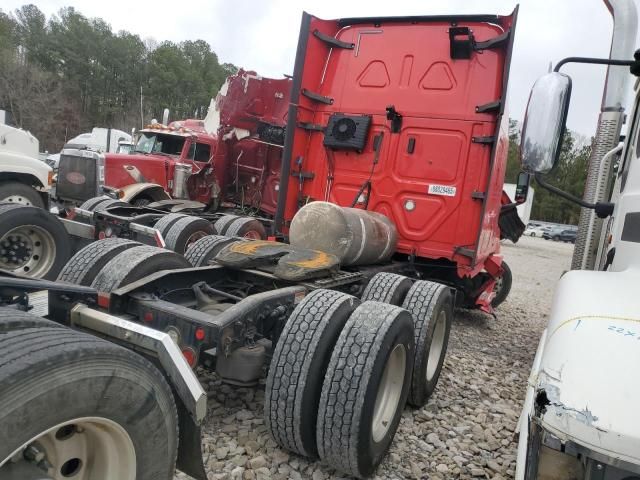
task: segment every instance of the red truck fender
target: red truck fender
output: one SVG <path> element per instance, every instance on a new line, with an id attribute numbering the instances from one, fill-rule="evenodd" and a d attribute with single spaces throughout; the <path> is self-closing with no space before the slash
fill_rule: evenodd
<path id="1" fill-rule="evenodd" d="M 164 189 L 161 185 L 152 183 L 136 183 L 121 187 L 119 190 L 119 194 L 120 200 L 134 204 L 138 200 L 149 200 L 149 202 L 171 199 L 171 197 Z"/>

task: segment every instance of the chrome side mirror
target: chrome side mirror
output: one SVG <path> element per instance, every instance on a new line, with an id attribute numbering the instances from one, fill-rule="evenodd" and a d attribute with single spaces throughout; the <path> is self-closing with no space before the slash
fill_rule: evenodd
<path id="1" fill-rule="evenodd" d="M 571 92 L 571 80 L 569 76 L 556 72 L 552 72 L 540 77 L 535 83 L 531 91 L 525 115 L 520 148 L 520 159 L 523 171 L 532 174 L 541 174 L 548 173 L 556 164 L 560 154 Z"/>

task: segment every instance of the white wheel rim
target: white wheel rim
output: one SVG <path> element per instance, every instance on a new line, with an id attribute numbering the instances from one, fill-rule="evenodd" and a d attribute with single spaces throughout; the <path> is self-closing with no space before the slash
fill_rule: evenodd
<path id="1" fill-rule="evenodd" d="M 437 370 L 441 355 L 444 347 L 446 328 L 446 311 L 442 310 L 438 316 L 434 330 L 427 360 L 426 376 L 426 380 L 430 382 L 433 378 Z"/>
<path id="2" fill-rule="evenodd" d="M 118 424 L 108 419 L 97 417 L 83 417 L 57 425 L 37 435 L 17 449 L 0 464 L 0 477 L 18 462 L 30 462 L 53 480 L 108 480 L 112 479 L 125 480 L 136 480 L 136 458 L 133 443 L 126 431 Z M 38 456 L 35 460 L 29 453 L 36 451 Z"/>
<path id="3" fill-rule="evenodd" d="M 0 201 L 5 202 L 20 204 L 30 206 L 32 206 L 32 202 L 27 198 L 25 196 L 19 195 L 11 195 L 1 200 Z"/>
<path id="4" fill-rule="evenodd" d="M 41 227 L 33 225 L 22 225 L 12 229 L 0 238 L 0 268 L 31 277 L 40 278 L 46 275 L 52 267 L 56 257 L 56 245 L 51 233 Z"/>
<path id="5" fill-rule="evenodd" d="M 378 389 L 375 402 L 372 423 L 372 437 L 374 442 L 378 443 L 383 439 L 389 430 L 393 419 L 398 408 L 403 387 L 406 368 L 406 350 L 403 344 L 397 344 L 388 357 Z"/>

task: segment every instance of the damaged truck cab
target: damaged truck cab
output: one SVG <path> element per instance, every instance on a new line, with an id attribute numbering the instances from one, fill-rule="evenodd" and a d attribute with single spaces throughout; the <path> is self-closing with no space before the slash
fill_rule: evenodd
<path id="1" fill-rule="evenodd" d="M 559 62 L 554 71 L 540 78 L 532 88 L 522 134 L 521 160 L 525 170 L 534 175 L 539 185 L 582 206 L 583 210 L 572 270 L 563 275 L 556 288 L 548 323 L 538 346 L 527 387 L 526 399 L 518 425 L 519 439 L 516 480 L 634 480 L 640 478 L 640 419 L 637 414 L 640 396 L 636 370 L 640 362 L 640 299 L 636 291 L 640 281 L 640 142 L 640 83 L 636 80 L 635 103 L 624 143 L 620 143 L 620 131 L 625 118 L 624 98 L 631 75 L 640 73 L 639 54 L 635 53 L 636 61 L 630 60 L 636 39 L 637 15 L 634 2 L 611 0 L 605 2 L 615 21 L 610 59 L 572 57 Z M 609 65 L 598 128 L 594 141 L 583 199 L 578 199 L 545 182 L 543 175 L 554 167 L 560 151 L 571 91 L 571 78 L 558 70 L 567 62 Z"/>

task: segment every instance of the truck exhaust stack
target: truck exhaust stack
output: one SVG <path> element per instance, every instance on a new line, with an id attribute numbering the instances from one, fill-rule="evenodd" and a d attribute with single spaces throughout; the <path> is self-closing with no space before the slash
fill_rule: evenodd
<path id="1" fill-rule="evenodd" d="M 591 203 L 606 201 L 612 177 L 611 165 L 602 165 L 604 156 L 618 144 L 624 117 L 624 109 L 629 79 L 627 68 L 622 66 L 609 66 L 608 69 L 599 119 L 595 139 L 590 158 L 583 199 Z M 637 29 L 637 10 L 634 2 L 626 0 L 603 0 L 613 18 L 613 32 L 609 59 L 632 59 Z M 603 220 L 597 217 L 592 209 L 581 208 L 579 229 L 572 261 L 572 269 L 593 269 L 601 262 L 597 259 L 603 255 L 597 251 L 602 233 Z"/>

